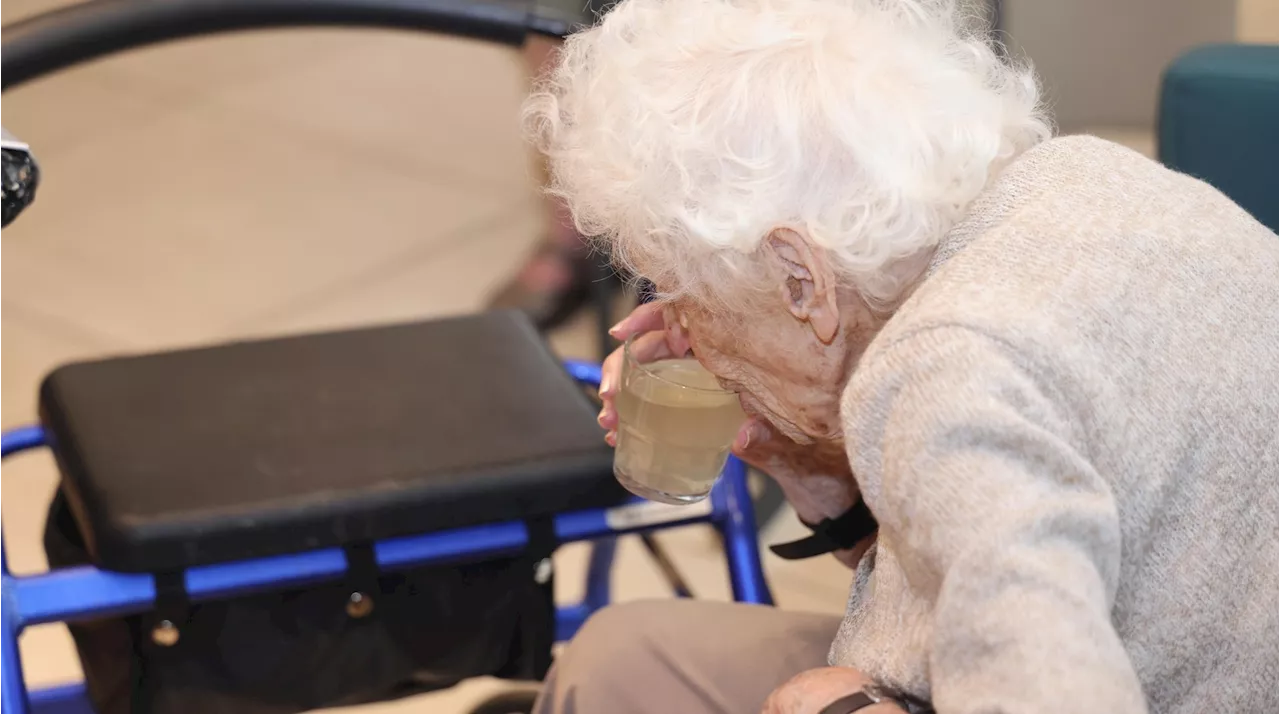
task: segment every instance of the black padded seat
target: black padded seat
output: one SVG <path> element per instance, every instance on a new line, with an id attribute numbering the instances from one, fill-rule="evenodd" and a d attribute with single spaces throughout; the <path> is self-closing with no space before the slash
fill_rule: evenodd
<path id="1" fill-rule="evenodd" d="M 59 368 L 45 380 L 40 394 L 42 416 L 62 472 L 62 486 L 96 565 L 115 571 L 154 572 L 480 524 L 546 516 L 557 512 L 618 504 L 627 496 L 612 478 L 611 451 L 604 443 L 589 399 L 567 375 L 526 318 L 515 313 L 492 313 L 431 322 L 261 341 L 76 364 Z"/>

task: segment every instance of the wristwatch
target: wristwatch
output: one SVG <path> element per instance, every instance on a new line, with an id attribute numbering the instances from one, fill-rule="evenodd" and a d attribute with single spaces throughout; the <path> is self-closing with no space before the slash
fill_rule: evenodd
<path id="1" fill-rule="evenodd" d="M 879 703 L 887 702 L 895 704 L 905 711 L 907 707 L 907 703 L 887 688 L 874 684 L 867 684 L 859 691 L 836 700 L 821 710 L 818 714 L 852 714 L 866 708 Z"/>

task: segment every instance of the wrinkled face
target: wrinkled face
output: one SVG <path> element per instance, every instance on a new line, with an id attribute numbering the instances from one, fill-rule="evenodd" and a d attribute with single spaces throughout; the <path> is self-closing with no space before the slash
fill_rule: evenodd
<path id="1" fill-rule="evenodd" d="M 776 287 L 730 308 L 710 310 L 689 298 L 677 299 L 664 311 L 669 346 L 689 344 L 697 360 L 718 378 L 725 387 L 739 393 L 746 413 L 766 419 L 776 430 L 797 443 L 842 440 L 839 406 L 842 392 L 858 359 L 889 316 L 873 312 L 856 291 L 839 283 L 829 257 L 798 228 L 779 227 L 770 232 L 753 256 L 758 272 Z"/>
<path id="2" fill-rule="evenodd" d="M 713 314 L 685 302 L 674 303 L 667 311 L 668 329 L 683 329 L 698 361 L 718 378 L 725 388 L 739 393 L 742 405 L 747 414 L 762 417 L 784 435 L 799 443 L 839 439 L 839 401 L 850 367 L 847 342 L 841 334 L 829 344 L 816 339 L 808 325 L 796 319 L 779 301 L 776 309 L 763 309 L 750 314 Z"/>

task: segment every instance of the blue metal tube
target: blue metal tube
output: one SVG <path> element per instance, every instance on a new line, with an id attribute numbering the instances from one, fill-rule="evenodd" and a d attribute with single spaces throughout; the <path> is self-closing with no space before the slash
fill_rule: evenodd
<path id="1" fill-rule="evenodd" d="M 597 540 L 593 542 L 588 568 L 586 588 L 582 604 L 587 608 L 588 615 L 608 604 L 611 599 L 611 568 L 616 550 L 616 538 L 610 537 Z"/>
<path id="2" fill-rule="evenodd" d="M 19 613 L 12 595 L 12 576 L 5 575 L 0 582 L 0 630 L 0 701 L 0 714 L 30 714 L 28 695 L 25 685 L 18 644 L 18 636 L 22 627 L 18 617 Z"/>
<path id="3" fill-rule="evenodd" d="M 32 576 L 11 576 L 9 605 L 20 628 L 44 623 L 77 620 L 145 611 L 154 601 L 156 592 L 154 578 L 148 574 L 132 574 L 103 571 L 91 566 L 77 566 Z"/>
<path id="4" fill-rule="evenodd" d="M 90 701 L 84 682 L 79 683 L 56 686 L 29 691 L 30 709 L 30 714 L 96 714 Z"/>
<path id="5" fill-rule="evenodd" d="M 27 714 L 27 687 L 22 680 L 22 660 L 18 660 L 18 628 L 12 617 L 5 617 L 4 622 L 0 622 L 0 710 L 5 714 Z M 0 591 L 0 598 L 4 598 L 4 594 Z M 0 609 L 4 609 L 2 604 Z"/>
<path id="6" fill-rule="evenodd" d="M 15 616 L 20 627 L 51 622 L 92 618 L 145 611 L 153 603 L 156 591 L 152 575 L 110 572 L 85 565 L 22 578 L 9 575 Z M 345 557 L 338 547 L 302 553 L 192 568 L 185 571 L 186 588 L 193 600 L 207 600 L 287 585 L 291 586 L 341 577 L 346 571 Z M 512 522 L 429 533 L 388 540 L 375 545 L 375 555 L 380 566 L 388 570 L 446 562 L 475 559 L 519 552 L 527 544 L 528 536 L 524 523 Z M 598 539 L 627 532 L 707 521 L 711 517 L 704 513 L 693 514 L 687 519 L 647 524 L 636 528 L 611 528 L 605 511 L 595 510 L 564 514 L 555 518 L 556 533 L 562 542 Z"/>
<path id="7" fill-rule="evenodd" d="M 436 564 L 479 557 L 495 557 L 519 553 L 526 546 L 528 539 L 527 527 L 521 522 L 508 522 L 455 529 L 443 532 L 390 539 L 375 544 L 375 554 L 378 565 L 385 570 L 395 570 L 429 563 Z"/>
<path id="8" fill-rule="evenodd" d="M 587 386 L 591 386 L 598 387 L 602 378 L 602 370 L 601 365 L 595 363 L 576 360 L 566 360 L 564 364 L 566 371 L 577 381 Z"/>
<path id="9" fill-rule="evenodd" d="M 741 602 L 772 605 L 773 599 L 761 565 L 753 504 L 747 483 L 747 470 L 745 464 L 735 457 L 729 457 L 720 485 L 713 491 L 713 517 L 723 536 L 734 600 Z"/>
<path id="10" fill-rule="evenodd" d="M 557 608 L 555 626 L 555 642 L 565 642 L 571 640 L 593 611 L 583 602 Z"/>
<path id="11" fill-rule="evenodd" d="M 16 428 L 0 434 L 0 458 L 4 458 L 17 453 L 46 445 L 46 439 L 43 427 L 36 425 L 30 425 Z"/>

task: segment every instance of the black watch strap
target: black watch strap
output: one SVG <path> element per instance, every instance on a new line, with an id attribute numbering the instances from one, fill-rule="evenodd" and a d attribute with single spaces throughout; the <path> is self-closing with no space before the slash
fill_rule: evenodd
<path id="1" fill-rule="evenodd" d="M 880 700 L 874 699 L 869 695 L 861 690 L 855 693 L 841 698 L 833 702 L 819 712 L 819 714 L 851 714 L 872 705 L 879 703 Z"/>
<path id="2" fill-rule="evenodd" d="M 815 525 L 804 523 L 814 532 L 810 536 L 794 541 L 770 546 L 770 550 L 783 559 L 794 560 L 809 558 L 851 548 L 876 531 L 879 526 L 864 500 L 860 499 L 857 503 L 844 513 L 833 519 L 826 519 Z"/>

